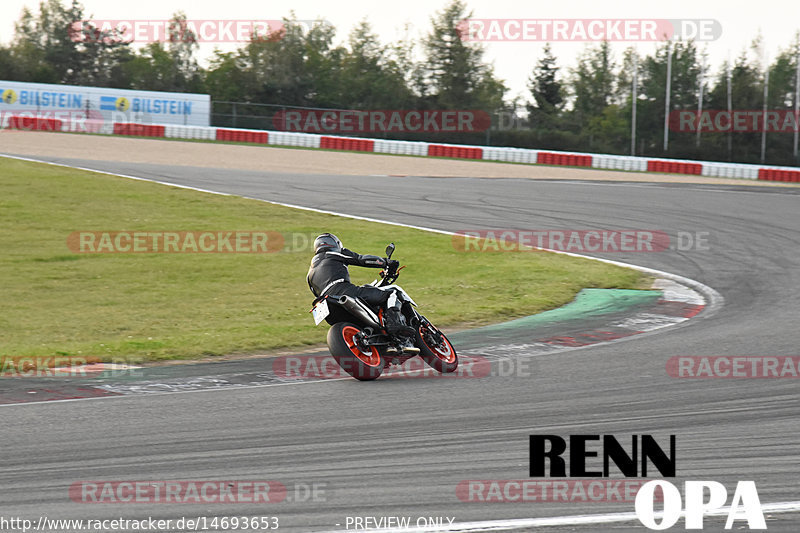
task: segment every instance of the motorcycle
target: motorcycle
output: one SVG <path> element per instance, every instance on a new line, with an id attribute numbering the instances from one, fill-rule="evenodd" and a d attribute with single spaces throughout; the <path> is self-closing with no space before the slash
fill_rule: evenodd
<path id="1" fill-rule="evenodd" d="M 317 326 L 324 321 L 331 326 L 327 335 L 327 344 L 331 355 L 346 372 L 356 379 L 364 381 L 377 379 L 385 369 L 393 365 L 401 365 L 411 358 L 419 356 L 431 367 L 441 373 L 454 372 L 458 366 L 458 357 L 456 351 L 446 336 L 427 319 L 416 310 L 417 304 L 402 288 L 395 284 L 403 267 L 385 268 L 370 285 L 382 290 L 391 291 L 387 305 L 392 308 L 399 298 L 401 304 L 401 312 L 407 324 L 415 330 L 413 338 L 388 334 L 385 328 L 383 309 L 375 309 L 359 298 L 347 296 L 323 296 L 313 300 L 311 312 Z M 387 263 L 396 248 L 392 242 L 385 248 Z"/>

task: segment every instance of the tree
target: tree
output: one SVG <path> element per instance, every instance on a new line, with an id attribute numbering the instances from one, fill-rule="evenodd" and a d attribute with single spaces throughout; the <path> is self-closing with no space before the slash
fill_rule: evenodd
<path id="1" fill-rule="evenodd" d="M 17 66 L 15 62 L 10 48 L 5 46 L 0 45 L 0 79 L 10 80 L 14 80 L 18 79 Z"/>
<path id="2" fill-rule="evenodd" d="M 657 48 L 655 54 L 645 57 L 641 64 L 641 92 L 644 97 L 639 102 L 638 136 L 644 148 L 644 153 L 663 155 L 663 133 L 667 79 L 667 67 L 670 47 L 672 58 L 670 93 L 670 112 L 674 110 L 689 110 L 696 111 L 698 94 L 698 81 L 700 70 L 695 43 L 689 41 L 666 42 Z M 694 151 L 694 136 L 690 134 L 679 136 L 671 134 L 669 151 L 673 155 L 685 150 Z"/>
<path id="3" fill-rule="evenodd" d="M 143 47 L 137 54 L 124 64 L 123 69 L 132 89 L 178 92 L 200 92 L 204 90 L 202 69 L 198 65 L 195 54 L 198 47 L 196 35 L 188 28 L 186 15 L 182 11 L 173 15 L 170 21 L 167 42 L 152 42 Z"/>
<path id="4" fill-rule="evenodd" d="M 410 35 L 410 25 L 406 24 L 404 28 L 404 37 L 387 46 L 387 54 L 403 74 L 404 83 L 415 102 L 414 106 L 424 108 L 430 107 L 431 101 L 431 89 L 426 80 L 426 70 L 424 64 L 414 59 L 417 43 Z"/>
<path id="5" fill-rule="evenodd" d="M 622 63 L 617 73 L 616 82 L 616 93 L 614 99 L 618 104 L 620 117 L 625 121 L 627 130 L 626 143 L 620 145 L 617 149 L 620 153 L 625 153 L 629 150 L 632 132 L 633 108 L 635 98 L 637 107 L 636 128 L 637 141 L 639 140 L 640 111 L 638 107 L 642 95 L 641 86 L 641 81 L 643 77 L 643 65 L 636 48 L 628 47 L 623 54 Z M 634 77 L 636 77 L 636 92 L 634 95 Z M 635 146 L 633 150 L 639 150 Z M 642 143 L 637 142 L 637 146 Z"/>
<path id="6" fill-rule="evenodd" d="M 527 105 L 529 122 L 533 128 L 549 130 L 553 129 L 564 102 L 561 83 L 557 79 L 559 67 L 556 66 L 556 59 L 553 55 L 550 44 L 546 43 L 542 57 L 539 61 L 530 78 L 528 87 L 533 97 L 535 105 Z"/>
<path id="7" fill-rule="evenodd" d="M 342 57 L 339 88 L 340 92 L 339 100 L 345 107 L 361 109 L 392 109 L 403 108 L 411 104 L 413 97 L 406 84 L 401 66 L 391 57 L 391 50 L 380 43 L 367 22 L 363 20 L 354 28 L 349 37 L 349 48 Z"/>
<path id="8" fill-rule="evenodd" d="M 433 29 L 424 40 L 423 45 L 426 55 L 427 82 L 430 86 L 436 105 L 446 109 L 482 109 L 491 111 L 501 107 L 506 88 L 501 81 L 495 79 L 492 67 L 483 62 L 484 50 L 479 44 L 463 40 L 463 21 L 472 15 L 466 12 L 466 5 L 460 0 L 452 0 L 444 9 L 432 18 Z"/>
<path id="9" fill-rule="evenodd" d="M 625 110 L 616 104 L 610 104 L 598 115 L 591 117 L 583 133 L 588 136 L 591 141 L 592 150 L 602 153 L 621 153 L 630 141 L 630 127 L 629 114 L 626 114 Z"/>
<path id="10" fill-rule="evenodd" d="M 578 65 L 573 71 L 571 87 L 574 98 L 573 108 L 578 124 L 584 126 L 594 117 L 600 116 L 605 108 L 614 101 L 615 87 L 614 63 L 609 42 L 604 40 L 598 47 L 587 49 L 579 59 Z"/>
<path id="11" fill-rule="evenodd" d="M 205 78 L 205 90 L 211 95 L 212 100 L 223 101 L 239 101 L 244 102 L 250 100 L 253 93 L 256 89 L 252 73 L 246 67 L 240 57 L 238 52 L 223 52 L 217 49 L 210 60 L 208 69 Z"/>
<path id="12" fill-rule="evenodd" d="M 230 73 L 238 69 L 237 77 L 244 82 L 244 101 L 284 105 L 333 107 L 338 105 L 338 90 L 336 83 L 342 50 L 331 47 L 336 30 L 327 23 L 314 24 L 308 31 L 295 18 L 284 19 L 282 28 L 264 36 L 255 36 L 232 56 L 218 54 L 208 78 L 219 80 L 219 69 L 223 68 Z M 215 98 L 218 93 L 212 92 Z"/>
<path id="13" fill-rule="evenodd" d="M 73 0 L 69 7 L 64 7 L 59 0 L 47 0 L 39 3 L 39 13 L 35 16 L 26 8 L 15 26 L 14 44 L 10 47 L 10 53 L 17 66 L 17 79 L 21 81 L 30 81 L 108 86 L 114 82 L 113 76 L 120 63 L 130 57 L 126 52 L 128 45 L 116 38 L 115 32 L 101 32 L 85 21 L 84 8 L 77 0 Z"/>
<path id="14" fill-rule="evenodd" d="M 572 109 L 567 118 L 566 127 L 574 132 L 583 143 L 588 143 L 588 148 L 593 151 L 597 149 L 594 143 L 594 138 L 602 138 L 605 134 L 600 130 L 600 125 L 612 123 L 607 120 L 600 120 L 608 106 L 614 103 L 616 91 L 615 83 L 616 77 L 614 70 L 615 66 L 610 47 L 608 41 L 604 41 L 595 48 L 587 48 L 579 58 L 577 66 L 572 70 L 569 87 L 572 98 Z M 592 128 L 588 128 L 590 124 L 594 124 Z"/>
<path id="15" fill-rule="evenodd" d="M 785 113 L 793 113 L 796 95 L 796 78 L 798 57 L 800 57 L 800 31 L 795 36 L 793 43 L 788 47 L 780 51 L 769 68 L 769 84 L 768 109 L 781 111 Z M 767 158 L 775 164 L 796 164 L 800 161 L 795 160 L 792 155 L 793 149 L 793 136 L 788 127 L 778 132 L 768 134 L 766 147 L 767 151 Z"/>
<path id="16" fill-rule="evenodd" d="M 760 110 L 763 105 L 763 78 L 756 54 L 750 59 L 746 50 L 742 52 L 730 66 L 731 88 L 731 106 L 734 111 L 749 111 Z M 728 137 L 731 141 L 731 159 L 735 155 L 737 160 L 749 162 L 757 162 L 760 154 L 760 134 L 753 132 L 733 131 L 729 133 L 704 134 L 703 151 L 710 159 L 728 158 Z M 727 110 L 728 106 L 728 66 L 727 62 L 720 70 L 716 78 L 716 83 L 709 93 L 708 102 L 708 109 Z"/>

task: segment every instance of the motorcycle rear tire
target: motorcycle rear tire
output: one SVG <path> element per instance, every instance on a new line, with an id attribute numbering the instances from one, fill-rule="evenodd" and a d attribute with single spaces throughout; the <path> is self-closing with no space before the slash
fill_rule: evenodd
<path id="1" fill-rule="evenodd" d="M 384 367 L 384 361 L 378 348 L 374 346 L 365 346 L 358 342 L 358 336 L 364 332 L 354 324 L 340 321 L 328 330 L 327 342 L 331 355 L 346 372 L 357 380 L 365 381 L 374 380 L 380 376 Z"/>

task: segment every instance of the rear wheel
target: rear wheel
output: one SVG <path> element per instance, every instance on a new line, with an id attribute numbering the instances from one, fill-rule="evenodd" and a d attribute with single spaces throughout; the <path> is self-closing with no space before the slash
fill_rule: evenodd
<path id="1" fill-rule="evenodd" d="M 374 346 L 369 346 L 364 343 L 365 335 L 363 330 L 351 323 L 339 322 L 328 330 L 327 341 L 330 353 L 342 368 L 353 377 L 359 380 L 373 380 L 380 376 L 384 366 L 379 350 Z"/>
<path id="2" fill-rule="evenodd" d="M 416 343 L 420 350 L 420 355 L 425 362 L 430 366 L 441 373 L 450 373 L 455 371 L 458 366 L 458 359 L 456 351 L 445 335 L 424 318 L 417 328 L 416 337 Z"/>

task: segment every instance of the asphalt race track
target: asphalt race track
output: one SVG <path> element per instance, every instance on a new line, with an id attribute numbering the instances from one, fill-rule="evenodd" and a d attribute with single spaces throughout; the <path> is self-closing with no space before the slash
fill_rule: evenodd
<path id="1" fill-rule="evenodd" d="M 688 326 L 608 344 L 536 358 L 534 376 L 454 380 L 385 378 L 369 384 L 348 380 L 208 392 L 0 406 L 4 467 L 0 473 L 0 498 L 4 515 L 59 518 L 119 518 L 203 516 L 278 516 L 283 531 L 323 531 L 345 529 L 347 516 L 454 517 L 457 523 L 523 518 L 566 517 L 634 511 L 632 503 L 464 503 L 456 497 L 456 486 L 465 479 L 528 479 L 528 435 L 533 434 L 654 434 L 662 443 L 671 433 L 677 437 L 677 485 L 686 480 L 719 480 L 732 492 L 738 480 L 755 480 L 762 504 L 800 501 L 800 390 L 797 379 L 677 379 L 667 376 L 665 362 L 675 355 L 797 356 L 800 290 L 800 189 L 719 186 L 451 178 L 318 176 L 54 159 L 70 164 L 251 197 L 451 231 L 480 228 L 555 229 L 659 229 L 668 232 L 708 232 L 709 250 L 609 254 L 602 256 L 679 274 L 703 282 L 721 293 L 726 304 L 713 315 L 696 317 Z M 288 487 L 325 486 L 323 501 L 295 501 L 264 505 L 90 505 L 73 503 L 66 494 L 76 480 L 175 480 L 279 480 Z M 637 520 L 601 525 L 579 525 L 568 520 L 542 531 L 647 531 Z M 800 531 L 800 511 L 767 516 L 769 531 Z M 705 531 L 722 531 L 723 518 L 707 519 Z"/>

